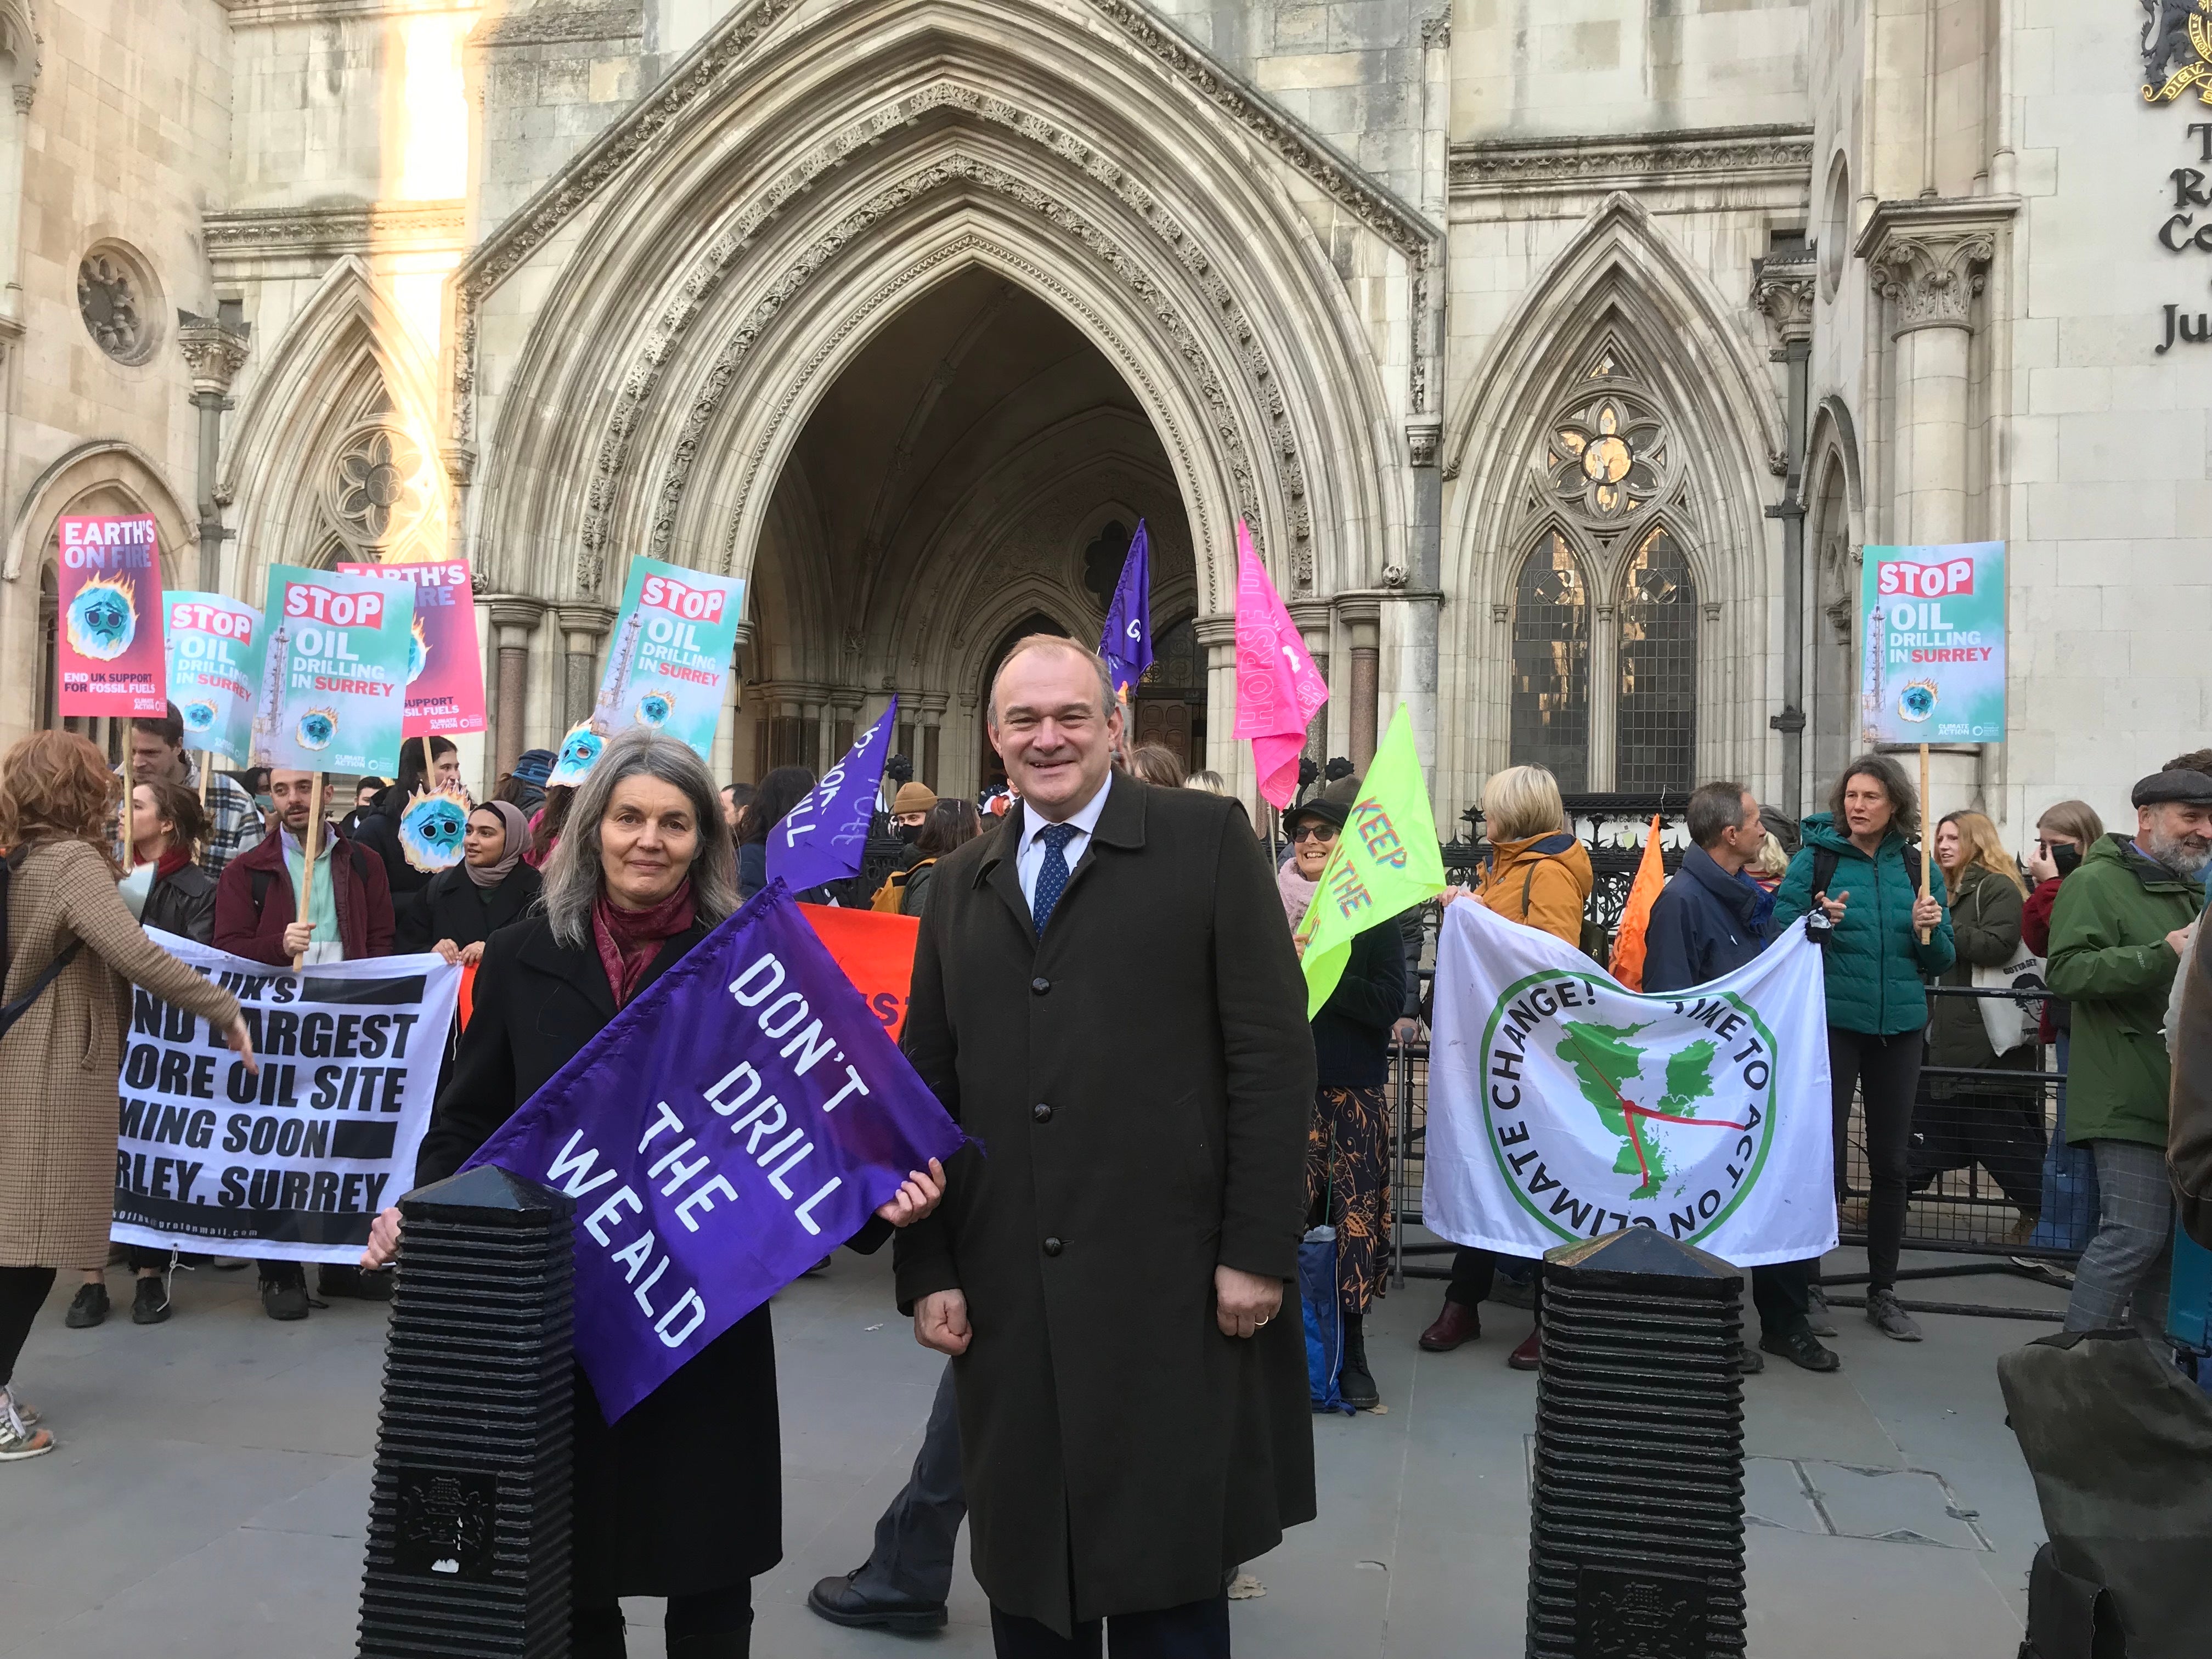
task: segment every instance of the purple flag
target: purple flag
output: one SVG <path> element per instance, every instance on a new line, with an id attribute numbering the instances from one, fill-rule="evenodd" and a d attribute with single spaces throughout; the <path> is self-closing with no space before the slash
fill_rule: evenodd
<path id="1" fill-rule="evenodd" d="M 951 1157 L 964 1139 L 779 884 L 770 884 L 635 1000 L 470 1159 L 558 1188 L 575 1199 L 575 1352 L 610 1421 L 618 1419 L 704 1347 L 860 1229 L 912 1170 Z"/>
<path id="2" fill-rule="evenodd" d="M 770 880 L 782 879 L 795 892 L 854 876 L 860 869 L 897 710 L 896 695 L 881 717 L 771 831 L 766 846 L 767 872 Z"/>
<path id="3" fill-rule="evenodd" d="M 1111 670 L 1116 695 L 1133 695 L 1139 679 L 1153 661 L 1151 632 L 1148 532 L 1141 519 L 1132 538 L 1105 622 L 1099 649 Z"/>

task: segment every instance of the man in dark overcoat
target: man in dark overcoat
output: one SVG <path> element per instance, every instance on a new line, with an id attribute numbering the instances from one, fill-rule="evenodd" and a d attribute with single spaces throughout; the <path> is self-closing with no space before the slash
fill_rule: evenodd
<path id="1" fill-rule="evenodd" d="M 1022 800 L 996 828 L 942 860 L 920 934 L 903 1045 L 920 1073 L 980 1146 L 964 1152 L 939 1214 L 898 1237 L 898 1297 L 924 1345 L 954 1356 L 975 1573 L 992 1601 L 996 1651 L 1005 1659 L 1097 1654 L 1103 1619 L 1116 1656 L 1228 1655 L 1227 1572 L 1316 1514 L 1310 1413 L 1294 1280 L 1305 1204 L 1303 1159 L 1316 1073 L 1303 981 L 1267 862 L 1237 804 L 1199 792 L 1155 788 L 1109 769 L 1121 724 L 1104 661 L 1070 640 L 1041 635 L 1017 642 L 993 686 L 988 731 Z"/>

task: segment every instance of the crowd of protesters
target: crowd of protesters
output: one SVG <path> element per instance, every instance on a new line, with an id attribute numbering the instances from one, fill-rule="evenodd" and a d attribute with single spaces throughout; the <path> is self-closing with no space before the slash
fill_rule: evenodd
<path id="1" fill-rule="evenodd" d="M 799 896 L 915 918 L 922 925 L 908 1047 L 918 1070 L 1002 1156 L 917 1175 L 854 1247 L 899 1240 L 899 1298 L 927 1346 L 968 1353 L 970 1307 L 1039 1334 L 946 1366 L 915 1468 L 861 1568 L 816 1584 L 809 1605 L 834 1623 L 920 1631 L 944 1623 L 956 1534 L 969 1518 L 1001 1654 L 1074 1652 L 1096 1607 L 1200 1652 L 1225 1651 L 1225 1605 L 1210 1581 L 1313 1512 L 1311 1455 L 1303 1436 L 1137 1448 L 1123 1429 L 1152 1399 L 1268 1423 L 1304 1383 L 1302 1344 L 1269 1326 L 1293 1273 L 1298 1229 L 1257 1222 L 1259 1196 L 1297 1193 L 1302 1225 L 1334 1229 L 1345 1404 L 1380 1407 L 1365 1322 L 1389 1268 L 1392 1057 L 1424 1028 L 1421 913 L 1383 919 L 1357 937 L 1340 981 L 1309 1022 L 1296 967 L 1306 914 L 1362 783 L 1348 762 L 1308 769 L 1292 806 L 1258 832 L 1222 781 L 1159 744 L 1126 743 L 1097 660 L 1063 640 L 1018 646 L 989 709 L 1008 784 L 977 799 L 940 796 L 899 757 L 887 769 L 861 876 Z M 550 750 L 529 750 L 480 805 L 466 801 L 453 744 L 410 744 L 394 780 L 364 779 L 341 801 L 331 779 L 283 769 L 201 776 L 174 713 L 131 726 L 132 795 L 85 738 L 46 732 L 15 745 L 0 775 L 9 1012 L 0 1067 L 0 1461 L 40 1455 L 54 1440 L 11 1383 L 14 1362 L 59 1269 L 78 1276 L 69 1325 L 105 1319 L 117 1070 L 132 984 L 203 1017 L 252 1061 L 237 1003 L 147 939 L 151 927 L 272 966 L 427 951 L 479 968 L 475 1018 L 441 1088 L 417 1179 L 447 1174 L 638 992 L 768 883 L 771 837 L 817 781 L 799 765 L 719 789 L 688 748 L 641 733 L 616 741 L 580 787 L 551 787 Z M 2015 1218 L 1996 1244 L 2078 1247 L 2067 1328 L 2162 1333 L 2173 1219 L 2212 1229 L 2212 960 L 2194 948 L 2212 859 L 2212 750 L 2153 770 L 2131 792 L 2132 825 L 2112 833 L 2086 802 L 2048 806 L 2024 860 L 1972 809 L 1924 824 L 1919 792 L 1890 757 L 1862 755 L 1834 781 L 1825 810 L 1790 821 L 1733 781 L 1704 784 L 1687 800 L 1682 860 L 1650 914 L 1644 989 L 1676 991 L 1735 972 L 1802 920 L 1824 953 L 1838 1219 L 1866 1246 L 1868 1323 L 1898 1342 L 1923 1336 L 1896 1289 L 1914 1192 L 1964 1168 L 1984 1170 Z M 611 1430 L 579 1409 L 576 1653 L 619 1654 L 621 1595 L 666 1595 L 671 1652 L 744 1653 L 751 1577 L 778 1558 L 773 1350 L 763 1310 Z M 1592 862 L 1552 773 L 1516 765 L 1486 781 L 1480 874 L 1445 894 L 1599 955 Z M 1143 1146 L 1163 1054 L 1210 1089 L 1227 1212 L 1129 1170 L 1095 1200 L 1079 1196 Z M 1034 1225 L 1015 1189 L 1061 1165 L 1074 1172 L 1060 1231 L 1137 1228 L 1159 1240 L 1133 1280 L 1075 1260 L 1047 1285 L 1000 1261 Z M 1740 1364 L 1839 1368 L 1817 1261 L 1753 1270 L 1759 1337 Z M 1514 1278 L 1540 1310 L 1541 1266 L 1463 1248 L 1420 1348 L 1444 1354 L 1481 1336 L 1480 1305 Z M 1210 1275 L 1216 1319 L 1254 1358 L 1225 1367 L 1146 1298 L 1146 1273 Z M 426 789 L 465 804 L 459 863 L 433 874 L 406 857 L 405 812 Z M 726 1473 L 727 1524 L 713 1528 L 639 1474 L 705 1461 Z M 1072 1534 L 1100 1480 L 1143 1488 L 1158 1535 Z M 388 1211 L 361 1266 L 319 1268 L 320 1296 L 388 1297 L 398 1217 Z M 173 1255 L 131 1247 L 134 1323 L 167 1320 Z M 258 1264 L 265 1312 L 296 1321 L 315 1306 L 299 1263 Z M 1960 995 L 2039 959 L 2051 994 L 2027 1003 Z M 1112 1007 L 1049 1004 L 1044 988 L 1079 958 Z M 1061 1294 L 1082 1339 L 1063 1352 L 1040 1334 Z M 1043 1028 L 1094 1061 L 1074 1070 L 1040 1056 Z M 1144 1077 L 1116 1035 L 1140 1016 L 1150 1028 Z M 1013 1455 L 1031 1429 L 1068 1467 Z M 1507 1363 L 1540 1364 L 1540 1319 Z"/>

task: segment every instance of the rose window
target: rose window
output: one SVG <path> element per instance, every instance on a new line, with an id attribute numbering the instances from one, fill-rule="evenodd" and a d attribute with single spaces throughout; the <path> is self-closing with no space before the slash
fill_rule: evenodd
<path id="1" fill-rule="evenodd" d="M 1658 493 L 1664 461 L 1664 441 L 1660 422 L 1620 399 L 1608 396 L 1559 424 L 1552 435 L 1546 460 L 1553 491 L 1559 501 L 1596 519 L 1621 520 L 1639 510 Z"/>
<path id="2" fill-rule="evenodd" d="M 398 540 L 420 523 L 431 504 L 427 451 L 403 429 L 377 421 L 356 429 L 339 448 L 330 479 L 330 504 L 342 533 L 350 541 L 367 547 L 381 547 Z"/>

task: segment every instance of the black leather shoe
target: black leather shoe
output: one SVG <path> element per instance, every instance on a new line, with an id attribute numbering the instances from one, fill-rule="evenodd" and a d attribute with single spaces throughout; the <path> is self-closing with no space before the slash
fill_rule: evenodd
<path id="1" fill-rule="evenodd" d="M 110 1310 L 110 1299 L 104 1283 L 87 1283 L 80 1285 L 65 1315 L 65 1327 L 76 1329 L 94 1328 L 102 1324 Z"/>
<path id="2" fill-rule="evenodd" d="M 1841 1368 L 1840 1357 L 1822 1345 L 1808 1329 L 1785 1335 L 1762 1334 L 1759 1346 L 1764 1351 L 1786 1358 L 1801 1368 L 1817 1372 L 1832 1372 Z"/>
<path id="3" fill-rule="evenodd" d="M 875 1628 L 905 1633 L 918 1633 L 942 1628 L 948 1623 L 948 1610 L 944 1602 L 871 1601 L 858 1591 L 853 1582 L 858 1571 L 850 1574 L 823 1578 L 814 1585 L 807 1598 L 807 1607 L 817 1615 L 837 1626 L 856 1628 Z"/>
<path id="4" fill-rule="evenodd" d="M 307 1318 L 310 1304 L 301 1268 L 292 1263 L 278 1267 L 274 1276 L 261 1279 L 259 1288 L 265 1311 L 272 1320 L 289 1322 Z"/>

